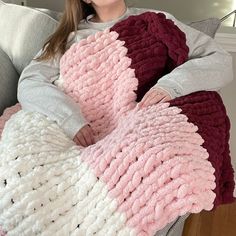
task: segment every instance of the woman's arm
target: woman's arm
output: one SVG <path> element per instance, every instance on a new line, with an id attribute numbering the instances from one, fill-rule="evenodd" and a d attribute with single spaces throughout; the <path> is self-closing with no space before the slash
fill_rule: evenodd
<path id="1" fill-rule="evenodd" d="M 66 133 L 69 137 L 73 139 L 76 134 L 87 122 L 83 117 L 79 107 L 70 97 L 56 87 L 53 83 L 59 76 L 59 60 L 43 61 L 39 62 L 33 59 L 30 64 L 24 69 L 20 77 L 18 84 L 18 91 L 17 96 L 20 103 L 23 109 L 31 111 L 35 111 L 43 114 L 47 116 L 58 123 Z M 41 54 L 42 50 L 40 50 L 36 57 Z"/>
<path id="2" fill-rule="evenodd" d="M 170 93 L 173 98 L 192 93 L 193 92 L 204 90 L 209 90 L 216 91 L 223 87 L 227 84 L 233 80 L 232 56 L 227 52 L 209 36 L 179 21 L 173 16 L 167 12 L 163 12 L 167 18 L 173 20 L 176 25 L 186 34 L 187 44 L 190 50 L 189 53 L 189 60 L 176 68 L 169 73 L 162 77 L 154 87 L 158 87 L 162 88 L 166 90 Z M 149 10 L 157 13 L 161 11 Z"/>

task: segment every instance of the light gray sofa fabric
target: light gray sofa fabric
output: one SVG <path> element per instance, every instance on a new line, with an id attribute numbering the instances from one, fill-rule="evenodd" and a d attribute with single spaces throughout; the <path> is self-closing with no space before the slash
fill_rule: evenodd
<path id="1" fill-rule="evenodd" d="M 217 31 L 221 24 L 221 20 L 217 18 L 207 18 L 209 19 L 187 23 L 187 24 L 193 28 L 194 28 L 208 35 L 213 38 L 214 38 Z"/>
<path id="2" fill-rule="evenodd" d="M 0 48 L 0 116 L 5 108 L 11 106 L 15 104 L 17 100 L 16 97 L 17 88 L 17 84 L 19 76 L 14 67 L 10 59 L 6 53 Z"/>
<path id="3" fill-rule="evenodd" d="M 22 71 L 29 63 L 41 48 L 46 40 L 55 30 L 59 22 L 52 17 L 54 17 L 58 19 L 60 15 L 55 12 L 51 12 L 50 10 L 41 9 L 32 9 L 28 7 L 25 7 L 12 4 L 7 4 L 0 0 L 0 116 L 5 108 L 15 104 L 17 101 L 17 87 L 19 76 Z"/>
<path id="4" fill-rule="evenodd" d="M 62 16 L 62 12 L 53 11 L 45 8 L 33 8 L 35 9 L 46 14 L 50 16 L 56 20 L 58 21 L 60 20 Z"/>
<path id="5" fill-rule="evenodd" d="M 183 229 L 184 227 L 185 221 L 188 217 L 190 215 L 189 213 L 179 217 L 177 219 L 167 225 L 161 230 L 156 233 L 155 236 L 182 236 Z"/>
<path id="6" fill-rule="evenodd" d="M 20 74 L 25 67 L 32 59 L 41 48 L 46 40 L 55 30 L 58 24 L 56 20 L 47 14 L 41 11 L 27 7 L 11 4 L 6 4 L 0 0 L 0 30 L 1 34 L 0 41 L 0 48 L 8 55 L 12 62 L 17 72 Z"/>

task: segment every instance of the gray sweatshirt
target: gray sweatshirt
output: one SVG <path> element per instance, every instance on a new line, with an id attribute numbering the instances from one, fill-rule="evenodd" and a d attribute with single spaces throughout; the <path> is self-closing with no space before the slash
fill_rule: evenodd
<path id="1" fill-rule="evenodd" d="M 154 87 L 159 87 L 170 93 L 173 98 L 177 97 L 201 90 L 208 90 L 216 91 L 228 84 L 233 79 L 232 56 L 227 52 L 210 37 L 201 32 L 190 27 L 179 21 L 170 14 L 166 12 L 151 9 L 135 8 L 127 8 L 126 12 L 120 17 L 114 20 L 104 23 L 97 23 L 90 21 L 92 14 L 80 22 L 77 33 L 73 32 L 68 37 L 67 49 L 74 43 L 90 35 L 109 27 L 109 28 L 119 21 L 126 18 L 131 15 L 136 15 L 148 11 L 157 12 L 161 12 L 165 14 L 167 18 L 173 20 L 178 27 L 186 34 L 187 44 L 190 50 L 189 55 L 189 60 L 161 78 Z M 83 116 L 78 105 L 67 95 L 57 88 L 55 84 L 60 75 L 59 62 L 61 58 L 57 57 L 50 61 L 44 61 L 38 62 L 34 60 L 24 69 L 20 77 L 18 85 L 18 99 L 21 105 L 24 110 L 39 112 L 47 116 L 58 124 L 70 138 L 73 138 L 76 134 L 87 122 Z M 36 57 L 42 53 L 42 48 L 36 56 Z"/>

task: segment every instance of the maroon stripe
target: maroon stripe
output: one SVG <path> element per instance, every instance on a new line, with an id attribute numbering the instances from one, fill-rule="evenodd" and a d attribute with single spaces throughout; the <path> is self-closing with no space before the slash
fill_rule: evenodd
<path id="1" fill-rule="evenodd" d="M 186 35 L 176 26 L 172 20 L 166 18 L 166 16 L 162 13 L 145 12 L 145 13 L 135 16 L 131 16 L 124 20 L 114 25 L 110 30 L 115 31 L 119 34 L 119 40 L 124 41 L 128 51 L 127 56 L 132 59 L 131 68 L 135 69 L 135 74 L 139 82 L 137 93 L 137 101 L 140 101 L 146 92 L 164 75 L 172 71 L 176 67 L 187 61 L 189 49 L 186 44 Z"/>
<path id="2" fill-rule="evenodd" d="M 198 132 L 204 140 L 203 148 L 206 148 L 209 154 L 209 160 L 212 164 L 215 169 L 216 185 L 216 189 L 213 191 L 217 194 L 214 204 L 216 206 L 220 204 L 231 203 L 234 201 L 233 192 L 235 184 L 234 181 L 233 169 L 231 163 L 230 153 L 229 148 L 229 132 L 230 124 L 228 116 L 226 114 L 226 110 L 224 105 L 220 96 L 217 92 L 197 92 L 192 94 L 175 99 L 171 101 L 171 106 L 176 106 L 182 109 L 182 113 L 186 115 L 190 122 L 194 123 L 198 128 Z"/>

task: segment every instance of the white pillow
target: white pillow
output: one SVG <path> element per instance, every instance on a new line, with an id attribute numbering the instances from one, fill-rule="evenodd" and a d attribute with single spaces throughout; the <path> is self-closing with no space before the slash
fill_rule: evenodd
<path id="1" fill-rule="evenodd" d="M 188 23 L 189 26 L 198 30 L 208 35 L 213 38 L 214 38 L 217 31 L 221 24 L 221 20 L 217 18 L 208 18 L 208 19 L 192 22 Z"/>
<path id="2" fill-rule="evenodd" d="M 11 4 L 7 4 L 0 0 L 0 47 L 9 57 L 14 65 L 16 70 L 20 74 L 25 67 L 33 58 L 36 54 L 42 47 L 46 40 L 55 30 L 59 22 L 47 14 L 41 11 L 27 7 Z"/>

